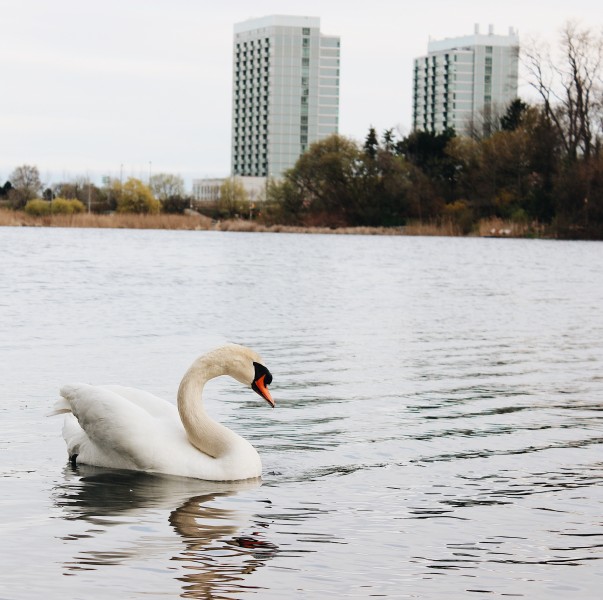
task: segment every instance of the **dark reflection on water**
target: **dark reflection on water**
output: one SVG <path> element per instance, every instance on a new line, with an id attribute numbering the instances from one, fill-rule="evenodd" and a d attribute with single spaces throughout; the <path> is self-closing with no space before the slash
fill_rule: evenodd
<path id="1" fill-rule="evenodd" d="M 278 547 L 268 539 L 267 525 L 263 523 L 249 523 L 238 511 L 224 508 L 222 500 L 241 492 L 256 489 L 261 483 L 257 480 L 223 483 L 206 482 L 182 478 L 103 469 L 80 465 L 74 469 L 67 467 L 65 471 L 65 481 L 53 490 L 55 504 L 65 511 L 64 518 L 71 520 L 84 520 L 95 526 L 84 534 L 64 536 L 63 540 L 80 541 L 89 538 L 90 545 L 110 527 L 125 525 L 144 532 L 150 513 L 165 512 L 170 526 L 181 538 L 181 550 L 169 558 L 186 573 L 176 578 L 182 582 L 182 597 L 210 598 L 239 593 L 245 577 L 263 566 L 279 552 Z M 134 546 L 121 551 L 79 550 L 72 560 L 64 564 L 65 573 L 69 574 L 122 564 L 141 557 L 141 549 Z M 152 528 L 147 528 L 145 543 L 149 544 Z M 155 544 L 162 545 L 160 538 Z"/>
<path id="2" fill-rule="evenodd" d="M 90 525 L 82 532 L 68 533 L 60 538 L 67 543 L 73 543 L 76 553 L 63 563 L 64 575 L 71 576 L 123 565 L 133 565 L 142 561 L 159 560 L 162 554 L 171 566 L 165 572 L 181 583 L 181 596 L 188 598 L 237 598 L 264 588 L 247 580 L 276 558 L 298 560 L 305 555 L 319 552 L 318 546 L 325 544 L 347 544 L 343 538 L 308 524 L 329 517 L 330 509 L 322 502 L 295 502 L 291 505 L 275 507 L 270 499 L 258 497 L 251 503 L 235 501 L 243 494 L 260 490 L 260 481 L 218 483 L 79 465 L 64 469 L 64 480 L 52 490 L 54 504 L 61 510 L 60 518 L 75 524 L 86 523 Z M 103 538 L 120 529 L 126 531 L 128 535 L 115 535 L 105 544 Z M 277 537 L 287 540 L 282 548 L 275 541 Z M 317 473 L 307 479 L 324 477 L 328 473 Z M 337 474 L 342 476 L 353 471 L 343 470 Z M 169 533 L 176 532 L 178 544 Z"/>

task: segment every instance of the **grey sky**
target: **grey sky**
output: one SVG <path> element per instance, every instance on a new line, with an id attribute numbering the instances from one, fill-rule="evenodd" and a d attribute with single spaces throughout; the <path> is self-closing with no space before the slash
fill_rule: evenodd
<path id="1" fill-rule="evenodd" d="M 380 131 L 394 126 L 408 133 L 411 122 L 412 60 L 426 52 L 428 39 L 472 34 L 474 23 L 480 23 L 483 32 L 493 23 L 496 33 L 506 33 L 511 25 L 519 31 L 521 41 L 531 36 L 554 40 L 564 22 L 571 18 L 599 29 L 603 22 L 600 2 L 593 0 L 510 0 L 502 1 L 384 0 L 232 0 L 216 1 L 192 0 L 105 0 L 98 2 L 78 0 L 0 0 L 0 185 L 15 167 L 24 163 L 37 165 L 46 184 L 78 176 L 89 176 L 98 183 L 102 175 L 148 177 L 149 172 L 173 172 L 186 178 L 227 175 L 230 162 L 230 138 L 232 31 L 234 22 L 271 14 L 320 16 L 322 31 L 341 36 L 342 50 L 340 116 L 340 133 L 362 140 L 371 124 Z"/>

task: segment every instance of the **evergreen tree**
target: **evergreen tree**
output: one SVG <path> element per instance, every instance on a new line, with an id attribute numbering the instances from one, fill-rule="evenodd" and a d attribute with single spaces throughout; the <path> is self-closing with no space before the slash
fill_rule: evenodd
<path id="1" fill-rule="evenodd" d="M 510 103 L 505 114 L 500 119 L 500 126 L 503 131 L 514 131 L 520 126 L 528 109 L 528 105 L 518 98 Z"/>
<path id="2" fill-rule="evenodd" d="M 371 126 L 367 135 L 363 148 L 365 154 L 369 157 L 374 160 L 376 158 L 379 146 L 377 135 L 375 128 Z"/>

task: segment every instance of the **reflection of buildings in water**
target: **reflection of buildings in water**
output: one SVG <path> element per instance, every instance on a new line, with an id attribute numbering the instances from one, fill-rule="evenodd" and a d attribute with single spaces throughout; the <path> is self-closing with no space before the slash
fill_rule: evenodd
<path id="1" fill-rule="evenodd" d="M 182 596 L 196 598 L 209 598 L 224 594 L 241 593 L 246 589 L 242 584 L 244 577 L 263 565 L 277 553 L 278 547 L 264 539 L 263 533 L 255 530 L 265 524 L 255 524 L 253 529 L 248 516 L 236 510 L 224 508 L 224 499 L 241 491 L 258 487 L 260 480 L 238 482 L 220 483 L 165 476 L 158 476 L 137 472 L 115 471 L 79 465 L 74 473 L 67 469 L 65 479 L 54 491 L 54 503 L 65 510 L 65 519 L 92 523 L 96 526 L 84 535 L 68 535 L 63 540 L 87 543 L 92 539 L 97 539 L 115 525 L 127 525 L 129 532 L 142 523 L 157 522 L 157 509 L 170 511 L 168 521 L 184 543 L 184 549 L 175 551 L 172 538 L 150 536 L 147 531 L 142 539 L 137 539 L 126 548 L 114 548 L 97 551 L 79 550 L 72 561 L 64 564 L 66 572 L 73 575 L 79 571 L 124 564 L 131 561 L 165 561 L 166 554 L 184 570 L 184 575 L 176 577 L 184 584 Z"/>

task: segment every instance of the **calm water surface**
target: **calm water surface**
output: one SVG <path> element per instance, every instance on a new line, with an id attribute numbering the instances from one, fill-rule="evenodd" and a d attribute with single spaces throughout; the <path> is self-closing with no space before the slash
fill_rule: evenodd
<path id="1" fill-rule="evenodd" d="M 472 597 L 599 598 L 603 580 L 603 244 L 547 241 L 102 230 L 0 229 L 0 599 L 176 598 L 468 598 Z M 274 376 L 275 411 L 237 383 L 219 379 L 206 387 L 206 405 L 214 416 L 253 442 L 264 460 L 264 481 L 224 484 L 67 466 L 60 417 L 46 418 L 61 385 L 69 380 L 134 385 L 173 400 L 181 375 L 197 355 L 228 340 L 258 349 Z"/>

